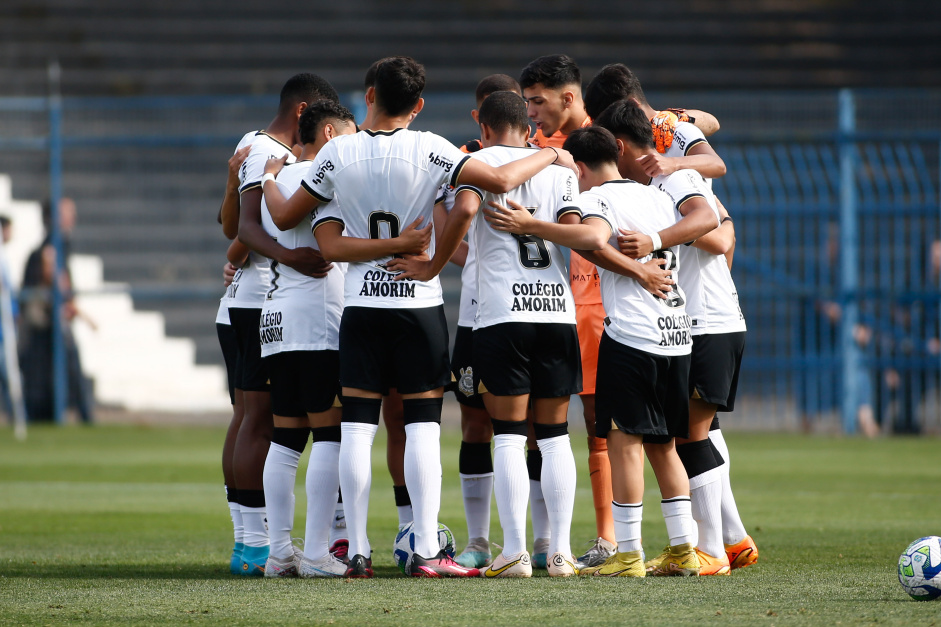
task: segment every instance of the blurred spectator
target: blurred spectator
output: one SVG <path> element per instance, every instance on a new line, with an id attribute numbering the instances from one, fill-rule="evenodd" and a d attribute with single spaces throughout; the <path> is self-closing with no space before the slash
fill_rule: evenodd
<path id="1" fill-rule="evenodd" d="M 5 340 L 3 327 L 0 323 L 0 407 L 12 421 L 13 414 L 8 372 L 6 360 L 4 356 L 4 344 Z M 6 298 L 5 290 L 12 290 L 12 282 L 7 259 L 5 253 L 0 256 L 0 296 Z M 0 215 L 0 234 L 4 246 L 12 239 L 12 221 L 8 216 Z M 13 318 L 18 315 L 18 306 L 15 294 L 11 301 Z"/>
<path id="2" fill-rule="evenodd" d="M 52 321 L 52 289 L 56 265 L 56 252 L 51 241 L 51 204 L 46 201 L 43 205 L 43 218 L 47 233 L 45 240 L 29 257 L 25 269 L 21 295 L 20 358 L 27 415 L 30 421 L 51 421 L 54 417 L 54 391 Z M 76 205 L 70 198 L 62 198 L 59 204 L 59 222 L 66 269 L 58 281 L 62 295 L 62 328 L 68 376 L 68 406 L 76 410 L 81 421 L 89 424 L 92 420 L 92 396 L 89 383 L 83 375 L 78 350 L 71 328 L 71 322 L 80 314 L 75 305 L 68 265 L 71 249 L 71 235 L 76 222 Z"/>

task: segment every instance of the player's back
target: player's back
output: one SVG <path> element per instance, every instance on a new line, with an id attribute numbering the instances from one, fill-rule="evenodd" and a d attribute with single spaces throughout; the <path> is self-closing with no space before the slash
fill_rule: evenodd
<path id="1" fill-rule="evenodd" d="M 608 317 L 606 330 L 614 339 L 638 349 L 661 354 L 687 354 L 691 345 L 690 320 L 685 311 L 685 294 L 678 284 L 666 299 L 661 299 L 649 293 L 635 280 L 601 269 L 600 283 L 605 310 Z M 607 182 L 584 193 L 581 198 L 586 217 L 595 216 L 604 218 L 612 228 L 610 243 L 617 248 L 618 229 L 625 229 L 643 233 L 656 233 L 675 224 L 679 217 L 670 196 L 653 187 L 626 180 Z M 666 259 L 666 268 L 677 271 L 680 265 L 680 252 L 678 247 L 655 252 L 654 256 Z M 649 256 L 638 260 L 645 263 Z"/>
<path id="2" fill-rule="evenodd" d="M 511 321 L 574 323 L 574 309 L 565 261 L 559 246 L 536 237 L 515 235 L 495 230 L 486 221 L 480 211 L 475 219 L 475 242 L 478 265 L 478 314 L 475 328 Z M 475 190 L 481 198 L 482 207 L 487 208 L 490 200 L 507 207 L 509 199 L 528 209 L 536 219 L 555 223 L 567 212 L 579 212 L 577 182 L 570 169 L 550 166 L 538 173 L 527 182 L 504 195 Z M 473 156 L 495 167 L 526 157 L 536 148 L 496 146 L 479 151 Z"/>

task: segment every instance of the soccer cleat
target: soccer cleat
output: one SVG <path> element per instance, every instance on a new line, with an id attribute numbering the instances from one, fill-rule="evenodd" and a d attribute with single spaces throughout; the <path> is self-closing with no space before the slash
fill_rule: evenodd
<path id="1" fill-rule="evenodd" d="M 349 547 L 349 543 L 347 539 L 338 539 L 333 543 L 329 549 L 329 553 L 344 563 L 349 563 L 349 558 L 348 553 Z"/>
<path id="2" fill-rule="evenodd" d="M 509 558 L 505 557 L 502 553 L 498 554 L 488 568 L 482 571 L 482 576 L 486 578 L 528 578 L 532 576 L 532 561 L 528 552 L 522 551 L 522 552 Z"/>
<path id="3" fill-rule="evenodd" d="M 670 550 L 668 545 L 659 555 L 645 562 L 645 569 L 648 574 L 651 574 L 669 554 Z"/>
<path id="4" fill-rule="evenodd" d="M 573 556 L 569 555 L 567 556 L 560 552 L 555 552 L 548 561 L 547 567 L 548 573 L 550 577 L 569 577 L 579 575 L 579 569 L 576 564 Z"/>
<path id="5" fill-rule="evenodd" d="M 701 567 L 698 555 L 696 549 L 689 543 L 685 543 L 680 545 L 670 546 L 666 555 L 662 560 L 652 571 L 648 571 L 651 575 L 658 576 L 699 576 Z"/>
<path id="6" fill-rule="evenodd" d="M 598 537 L 588 551 L 576 559 L 577 566 L 581 569 L 599 566 L 603 564 L 612 556 L 616 554 L 617 546 L 613 543 L 601 537 Z"/>
<path id="7" fill-rule="evenodd" d="M 534 548 L 532 556 L 532 563 L 534 568 L 546 569 L 547 567 L 549 540 L 548 538 L 536 538 L 534 541 Z"/>
<path id="8" fill-rule="evenodd" d="M 244 544 L 240 542 L 235 542 L 230 561 L 230 573 L 234 575 L 242 575 L 242 555 Z"/>
<path id="9" fill-rule="evenodd" d="M 241 575 L 246 576 L 254 576 L 261 577 L 265 575 L 266 562 L 269 556 L 269 546 L 267 545 L 261 547 L 243 546 L 242 557 Z"/>
<path id="10" fill-rule="evenodd" d="M 492 558 L 489 541 L 485 538 L 479 537 L 477 538 L 471 538 L 462 552 L 454 560 L 459 564 L 467 568 L 481 568 L 489 563 Z"/>
<path id="11" fill-rule="evenodd" d="M 269 555 L 265 567 L 264 576 L 267 578 L 292 578 L 298 576 L 298 561 L 303 554 L 298 548 L 292 547 L 294 550 L 293 554 L 288 558 L 279 558 Z"/>
<path id="12" fill-rule="evenodd" d="M 700 564 L 700 576 L 726 576 L 730 574 L 730 566 L 726 555 L 724 554 L 719 557 L 714 557 L 703 551 L 697 547 L 696 551 Z"/>
<path id="13" fill-rule="evenodd" d="M 460 577 L 479 577 L 480 571 L 476 568 L 465 568 L 453 560 L 445 551 L 441 550 L 433 558 L 425 558 L 415 553 L 412 558 L 409 573 L 412 577 L 427 578 Z"/>
<path id="14" fill-rule="evenodd" d="M 373 578 L 373 571 L 371 563 L 371 559 L 357 553 L 350 561 L 343 576 L 347 578 Z"/>
<path id="15" fill-rule="evenodd" d="M 334 555 L 329 554 L 317 560 L 310 560 L 302 554 L 298 556 L 297 575 L 302 578 L 319 578 L 342 577 L 347 576 L 348 569 L 348 565 Z M 372 571 L 369 569 L 370 577 Z"/>
<path id="16" fill-rule="evenodd" d="M 730 569 L 734 569 L 743 568 L 755 564 L 758 560 L 759 555 L 758 550 L 751 536 L 746 535 L 744 539 L 737 543 L 732 545 L 725 545 L 725 549 L 730 565 Z"/>
<path id="17" fill-rule="evenodd" d="M 639 550 L 621 553 L 617 551 L 612 555 L 601 565 L 581 570 L 580 574 L 593 576 L 608 577 L 627 577 L 642 578 L 646 576 L 646 572 L 643 557 L 643 552 Z"/>

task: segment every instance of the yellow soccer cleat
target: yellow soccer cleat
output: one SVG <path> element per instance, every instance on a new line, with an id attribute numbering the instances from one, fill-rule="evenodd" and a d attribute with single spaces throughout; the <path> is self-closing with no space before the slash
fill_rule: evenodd
<path id="1" fill-rule="evenodd" d="M 645 565 L 643 559 L 643 554 L 640 550 L 621 553 L 616 553 L 608 558 L 604 563 L 599 566 L 582 569 L 579 574 L 601 577 L 627 577 L 642 578 L 646 576 Z"/>
<path id="2" fill-rule="evenodd" d="M 755 564 L 758 560 L 759 555 L 758 550 L 751 536 L 746 535 L 744 539 L 737 543 L 732 545 L 725 545 L 725 549 L 730 565 L 731 569 L 743 568 Z"/>
<path id="3" fill-rule="evenodd" d="M 669 547 L 668 553 L 664 558 L 649 574 L 656 576 L 699 576 L 701 567 L 698 555 L 696 549 L 689 543 Z"/>
<path id="4" fill-rule="evenodd" d="M 724 554 L 719 557 L 714 557 L 698 548 L 695 549 L 700 563 L 700 576 L 726 576 L 730 574 L 730 565 L 726 555 Z"/>
<path id="5" fill-rule="evenodd" d="M 667 558 L 670 552 L 670 547 L 668 546 L 664 548 L 662 553 L 655 557 L 645 562 L 645 569 L 648 574 L 652 574 L 653 571 L 660 565 L 663 560 Z"/>

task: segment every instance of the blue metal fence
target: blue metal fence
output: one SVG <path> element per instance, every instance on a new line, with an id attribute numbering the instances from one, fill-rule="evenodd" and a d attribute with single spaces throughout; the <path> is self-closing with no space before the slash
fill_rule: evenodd
<path id="1" fill-rule="evenodd" d="M 941 268 L 940 123 L 931 112 L 941 109 L 941 92 L 843 92 L 820 93 L 649 94 L 652 103 L 693 106 L 716 113 L 724 128 L 710 140 L 727 163 L 728 175 L 714 182 L 714 189 L 736 220 L 737 243 L 733 273 L 749 329 L 737 412 L 725 418 L 727 426 L 855 431 L 860 413 L 869 413 L 888 432 L 941 428 L 941 308 L 938 303 Z M 49 127 L 52 99 L 0 99 L 0 172 L 11 172 L 21 195 L 46 196 L 57 187 L 100 207 L 155 208 L 189 226 L 197 222 L 182 202 L 198 206 L 199 220 L 209 223 L 221 196 L 225 159 L 246 129 L 263 127 L 274 111 L 275 97 L 241 97 L 62 99 L 61 135 Z M 459 144 L 477 135 L 468 113 L 473 106 L 472 95 L 430 94 L 415 127 L 440 133 Z M 220 295 L 218 285 L 199 282 L 198 271 L 164 284 L 131 282 L 132 295 L 169 295 L 209 303 Z M 456 272 L 446 282 L 447 299 L 456 300 Z M 62 173 L 56 173 L 56 144 L 61 145 Z M 127 221 L 129 216 L 114 209 L 114 221 Z M 354 107 L 362 98 L 350 93 L 346 102 Z"/>

